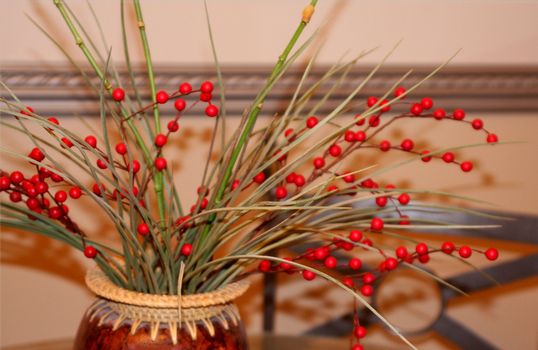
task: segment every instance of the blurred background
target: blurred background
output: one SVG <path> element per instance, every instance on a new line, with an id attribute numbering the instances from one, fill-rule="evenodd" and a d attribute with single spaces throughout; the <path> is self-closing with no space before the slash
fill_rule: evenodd
<path id="1" fill-rule="evenodd" d="M 471 206 L 512 216 L 518 220 L 503 223 L 503 229 L 485 234 L 467 232 L 474 237 L 464 239 L 479 247 L 497 246 L 502 257 L 492 265 L 479 256 L 471 261 L 479 267 L 503 266 L 501 286 L 485 283 L 467 297 L 446 298 L 444 328 L 433 329 L 440 298 L 434 287 L 421 280 L 409 285 L 409 293 L 423 293 L 419 306 L 425 317 L 409 319 L 411 312 L 393 312 L 394 321 L 413 329 L 429 326 L 428 330 L 411 339 L 422 349 L 458 349 L 445 335 L 447 329 L 456 335 L 465 332 L 495 349 L 538 349 L 538 276 L 517 271 L 536 271 L 538 200 L 538 44 L 538 1 L 379 0 L 375 1 L 321 1 L 305 36 L 320 28 L 318 36 L 287 82 L 292 84 L 305 61 L 322 45 L 314 71 L 317 75 L 342 58 L 347 61 L 366 49 L 378 48 L 360 61 L 354 78 L 358 79 L 402 40 L 370 90 L 375 93 L 392 84 L 398 75 L 414 67 L 418 78 L 462 49 L 443 72 L 419 92 L 436 98 L 446 108 L 465 107 L 470 118 L 478 117 L 504 141 L 523 141 L 515 144 L 466 150 L 463 154 L 478 165 L 470 175 L 441 166 L 424 168 L 416 165 L 399 169 L 389 175 L 399 186 L 420 186 L 470 196 L 492 204 L 450 201 L 446 204 Z M 0 346 L 52 339 L 69 338 L 75 334 L 80 317 L 93 298 L 82 282 L 87 262 L 83 257 L 58 243 L 24 232 L 1 232 L 1 295 Z M 87 134 L 89 126 L 99 124 L 95 114 L 96 100 L 85 96 L 84 86 L 61 52 L 32 24 L 27 15 L 42 25 L 76 61 L 84 61 L 52 1 L 31 0 L 0 0 L 0 64 L 2 80 L 39 112 L 55 114 L 67 127 Z M 207 0 L 215 42 L 231 95 L 229 128 L 233 130 L 243 109 L 290 37 L 306 1 Z M 175 88 L 184 78 L 194 82 L 215 78 L 204 10 L 202 1 L 142 0 L 142 4 L 159 86 Z M 306 284 L 296 277 L 279 277 L 274 326 L 275 333 L 299 335 L 320 327 L 330 331 L 332 322 L 350 312 L 351 298 L 321 281 Z M 182 136 L 170 156 L 187 204 L 195 201 L 198 183 L 213 123 L 200 115 L 182 118 Z M 97 43 L 108 48 L 119 67 L 124 62 L 118 1 L 95 0 L 91 2 L 108 42 L 103 45 L 92 15 L 85 1 L 67 1 Z M 410 137 L 423 143 L 448 145 L 481 142 L 474 130 L 459 131 L 454 128 L 419 122 L 400 126 L 388 136 L 396 138 Z M 248 294 L 239 303 L 250 334 L 262 332 L 261 278 L 255 278 Z M 77 208 L 82 225 L 104 238 L 112 236 L 111 226 L 86 208 Z M 445 278 L 454 278 L 473 271 L 469 266 L 432 259 L 431 269 Z M 373 324 L 368 340 L 388 350 L 404 347 L 380 326 Z M 129 41 L 135 66 L 139 67 L 142 57 L 132 10 L 128 4 Z M 1 128 L 1 147 L 17 150 L 28 148 L 31 143 Z M 276 112 L 287 97 L 285 83 L 266 108 L 266 115 Z M 441 243 L 446 237 L 421 233 L 418 238 Z M 2 155 L 1 169 L 16 167 L 18 163 Z M 389 291 L 397 291 L 402 282 L 386 283 Z"/>

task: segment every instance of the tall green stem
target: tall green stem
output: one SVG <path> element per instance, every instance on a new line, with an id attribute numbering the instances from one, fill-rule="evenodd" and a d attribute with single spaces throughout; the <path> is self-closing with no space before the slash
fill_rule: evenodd
<path id="1" fill-rule="evenodd" d="M 213 207 L 218 207 L 228 186 L 228 183 L 233 172 L 236 163 L 246 141 L 260 113 L 267 94 L 261 91 L 252 106 L 245 125 L 237 143 L 231 154 L 229 162 L 225 170 L 225 172 L 214 199 Z M 269 85 L 281 71 L 291 51 L 309 22 L 318 0 L 311 0 L 310 4 L 303 11 L 301 21 L 298 26 L 289 42 L 280 56 L 271 73 L 268 80 Z M 202 242 L 206 239 L 211 228 L 211 224 L 216 218 L 216 214 L 212 214 L 208 219 L 208 223 L 204 227 L 201 235 L 200 242 Z M 192 288 L 195 286 L 189 286 Z"/>
<path id="2" fill-rule="evenodd" d="M 150 89 L 151 97 L 153 104 L 153 109 L 155 128 L 155 133 L 159 134 L 161 129 L 160 122 L 160 113 L 156 98 L 156 92 L 155 79 L 153 69 L 153 65 L 145 28 L 145 24 L 143 19 L 142 12 L 139 0 L 134 0 L 134 5 L 141 39 L 146 63 L 148 78 Z M 153 178 L 154 182 L 154 187 L 157 198 L 158 210 L 160 221 L 160 225 L 163 229 L 166 225 L 165 216 L 165 203 L 163 187 L 164 177 L 162 171 L 156 171 Z"/>
<path id="3" fill-rule="evenodd" d="M 58 9 L 71 32 L 75 40 L 76 45 L 79 47 L 97 75 L 102 82 L 105 89 L 109 93 L 111 93 L 112 87 L 110 83 L 101 69 L 90 51 L 84 42 L 82 38 L 68 14 L 61 0 L 52 0 Z M 126 110 L 123 107 L 121 110 L 124 117 L 142 152 L 147 161 L 151 159 L 149 151 L 144 141 L 133 122 L 128 116 L 129 116 Z"/>

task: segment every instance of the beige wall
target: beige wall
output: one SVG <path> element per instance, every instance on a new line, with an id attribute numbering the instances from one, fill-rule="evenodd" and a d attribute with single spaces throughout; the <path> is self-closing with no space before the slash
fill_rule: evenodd
<path id="1" fill-rule="evenodd" d="M 336 13 L 320 61 L 327 63 L 336 61 L 348 48 L 355 52 L 378 45 L 385 51 L 400 38 L 406 39 L 392 59 L 393 63 L 433 64 L 442 61 L 459 47 L 465 48 L 455 61 L 461 64 L 535 64 L 538 60 L 537 39 L 538 3 L 518 1 L 386 1 L 358 2 L 321 1 L 312 27 L 318 26 L 336 3 L 348 6 Z M 1 307 L 0 345 L 7 345 L 30 341 L 73 336 L 81 313 L 92 299 L 82 284 L 84 259 L 58 244 L 22 233 L 2 232 Z M 536 135 L 538 119 L 534 113 L 491 114 L 482 115 L 487 125 L 505 140 L 522 141 L 527 143 L 464 152 L 471 159 L 482 159 L 476 172 L 464 176 L 442 171 L 443 176 L 431 176 L 438 168 L 403 168 L 394 174 L 395 181 L 406 181 L 439 189 L 448 189 L 495 203 L 502 210 L 538 214 L 538 187 L 535 177 L 538 172 Z M 218 48 L 223 62 L 241 64 L 273 62 L 294 24 L 304 1 L 236 1 L 209 1 Z M 529 300 L 538 300 L 536 281 L 496 289 L 450 306 L 449 314 L 468 325 L 503 349 L 535 349 L 538 342 L 538 311 L 536 303 L 529 304 Z M 144 2 L 147 24 L 156 63 L 190 63 L 211 62 L 210 50 L 206 39 L 203 10 L 199 1 L 161 1 Z M 1 0 L 0 32 L 17 34 L 0 36 L 0 62 L 41 64 L 63 62 L 62 58 L 24 17 L 23 12 L 32 14 L 69 42 L 65 29 L 50 1 L 15 1 Z M 348 302 L 337 290 L 319 291 L 321 284 L 308 285 L 308 289 L 296 279 L 286 279 L 279 300 L 282 311 L 278 316 L 277 331 L 281 333 L 298 333 L 312 325 L 350 310 Z M 192 174 L 200 171 L 199 159 L 205 157 L 203 134 L 210 126 L 207 119 L 185 119 L 183 127 L 192 131 L 192 136 L 185 143 L 185 155 L 178 167 L 186 204 L 195 198 L 188 190 L 198 185 L 192 182 Z M 403 134 L 420 137 L 424 141 L 450 145 L 476 139 L 472 129 L 462 133 L 455 139 L 437 124 L 418 123 L 400 130 Z M 115 52 L 119 51 L 117 1 L 94 1 L 95 6 Z M 259 296 L 253 292 L 241 302 L 251 332 L 260 330 Z M 503 244 L 504 261 L 537 249 L 515 245 Z M 3 129 L 1 139 L 2 147 L 20 146 L 20 140 Z M 443 349 L 448 347 L 434 337 L 422 341 L 420 348 Z M 386 346 L 393 345 L 384 332 L 374 331 L 371 339 Z M 448 275 L 465 268 L 460 266 L 438 267 L 441 274 Z M 74 118 L 64 122 L 76 131 L 85 129 Z M 87 225 L 100 221 L 95 215 L 83 215 Z M 73 1 L 72 9 L 84 9 L 85 1 Z M 107 228 L 105 224 L 93 225 L 96 235 Z M 488 246 L 491 242 L 476 241 L 477 246 Z M 367 62 L 374 62 L 381 54 L 374 54 Z M 321 292 L 321 297 L 314 300 L 308 296 Z M 7 159 L 2 158 L 1 167 L 9 167 Z M 82 21 L 89 22 L 87 14 Z"/>

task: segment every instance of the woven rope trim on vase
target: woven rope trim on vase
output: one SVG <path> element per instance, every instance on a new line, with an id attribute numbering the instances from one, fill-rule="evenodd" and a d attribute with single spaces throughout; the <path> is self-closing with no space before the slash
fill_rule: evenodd
<path id="1" fill-rule="evenodd" d="M 88 271 L 86 278 L 86 283 L 89 289 L 100 298 L 87 310 L 91 321 L 95 316 L 100 316 L 99 326 L 106 322 L 111 322 L 115 331 L 125 320 L 131 320 L 131 334 L 135 334 L 141 324 L 150 324 L 150 335 L 152 340 L 156 339 L 161 325 L 167 325 L 173 342 L 177 344 L 178 329 L 185 327 L 194 341 L 197 336 L 197 327 L 202 325 L 212 337 L 215 333 L 214 321 L 219 322 L 225 330 L 229 330 L 229 320 L 234 325 L 238 324 L 240 317 L 233 300 L 242 295 L 250 285 L 247 281 L 236 282 L 213 292 L 191 295 L 182 295 L 180 300 L 178 296 L 164 295 L 155 295 L 126 290 L 113 284 L 100 269 L 95 268 Z"/>
<path id="2" fill-rule="evenodd" d="M 224 330 L 228 330 L 231 324 L 236 327 L 241 319 L 237 308 L 234 303 L 198 308 L 181 309 L 182 315 L 181 322 L 178 321 L 179 317 L 177 308 L 156 308 L 137 306 L 114 302 L 104 299 L 99 299 L 87 310 L 91 322 L 96 316 L 100 316 L 98 326 L 108 323 L 112 324 L 112 330 L 115 331 L 122 325 L 123 321 L 130 320 L 131 326 L 130 332 L 133 336 L 140 326 L 146 324 L 150 326 L 150 336 L 153 341 L 157 338 L 158 333 L 162 325 L 167 326 L 170 333 L 171 340 L 175 346 L 177 344 L 178 330 L 182 328 L 186 329 L 193 340 L 197 338 L 197 328 L 201 326 L 205 328 L 212 338 L 215 334 L 215 322 L 218 322 Z"/>
<path id="3" fill-rule="evenodd" d="M 170 295 L 158 295 L 142 293 L 121 288 L 112 283 L 98 267 L 89 270 L 85 279 L 86 284 L 90 290 L 98 296 L 116 302 L 147 307 L 164 308 L 178 308 L 178 296 Z M 228 303 L 242 295 L 249 287 L 249 282 L 244 280 L 230 284 L 223 288 L 212 292 L 190 295 L 185 295 L 181 296 L 181 309 L 197 308 Z"/>

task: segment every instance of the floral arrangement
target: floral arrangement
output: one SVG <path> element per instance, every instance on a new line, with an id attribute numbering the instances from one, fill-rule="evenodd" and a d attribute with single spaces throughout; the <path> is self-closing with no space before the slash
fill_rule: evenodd
<path id="1" fill-rule="evenodd" d="M 22 154 L 5 151 L 7 155 L 27 161 L 30 165 L 24 169 L 0 171 L 2 226 L 34 232 L 67 243 L 94 261 L 112 282 L 125 289 L 152 294 L 194 294 L 216 290 L 233 281 L 247 277 L 252 272 L 297 274 L 308 281 L 321 277 L 341 287 L 386 322 L 367 300 L 373 293 L 377 279 L 405 264 L 429 274 L 419 266 L 428 262 L 431 254 L 448 254 L 459 260 L 469 258 L 475 251 L 491 261 L 497 259 L 498 251 L 494 248 L 483 251 L 446 242 L 439 247 L 433 247 L 405 236 L 410 230 L 455 227 L 450 223 L 426 221 L 407 216 L 407 207 L 425 211 L 440 209 L 423 203 L 413 203 L 412 196 L 426 191 L 399 188 L 375 181 L 380 174 L 410 162 L 443 162 L 464 172 L 472 171 L 473 163 L 456 158 L 455 149 L 497 144 L 497 135 L 485 129 L 481 119 L 469 120 L 464 110 L 447 111 L 435 105 L 432 98 L 410 99 L 409 95 L 420 83 L 404 88 L 406 75 L 394 82 L 393 88 L 382 96 L 368 96 L 361 109 L 350 114 L 349 107 L 381 65 L 374 68 L 359 86 L 327 115 L 316 115 L 316 108 L 307 108 L 308 100 L 317 93 L 317 87 L 336 77 L 337 84 L 342 81 L 358 59 L 331 67 L 322 78 L 311 87 L 303 86 L 314 61 L 309 62 L 285 111 L 259 126 L 257 120 L 265 100 L 274 86 L 310 43 L 311 39 L 296 48 L 298 40 L 314 12 L 315 0 L 305 8 L 296 30 L 280 56 L 265 85 L 241 118 L 240 127 L 227 138 L 224 88 L 218 62 L 216 68 L 218 82 L 205 81 L 198 87 L 184 81 L 175 91 L 159 91 L 155 83 L 150 51 L 139 1 L 133 0 L 146 61 L 151 101 L 142 100 L 134 80 L 118 82 L 116 72 L 108 57 L 97 50 L 71 10 L 60 0 L 53 0 L 74 38 L 101 82 L 91 86 L 100 97 L 101 127 L 100 134 L 79 135 L 62 126 L 60 118 L 41 115 L 12 95 L 12 99 L 2 99 L 1 113 L 12 117 L 1 121 L 3 126 L 30 138 L 35 147 Z M 168 165 L 167 145 L 170 138 L 181 137 L 181 116 L 189 108 L 215 120 L 210 154 L 219 142 L 223 145 L 215 162 L 208 157 L 200 182 L 197 202 L 186 211 Z M 434 150 L 417 149 L 413 140 L 378 140 L 381 131 L 403 121 L 413 122 L 415 118 L 426 118 L 473 128 L 481 134 L 477 144 Z M 110 246 L 91 238 L 70 214 L 70 204 L 92 200 L 115 227 L 120 245 Z M 366 149 L 402 153 L 401 162 L 380 168 L 370 167 L 341 170 L 349 157 Z M 277 251 L 307 242 L 318 245 L 295 256 L 280 257 Z M 367 332 L 356 316 L 352 350 L 362 349 L 360 342 Z M 376 252 L 378 266 L 369 270 L 364 268 L 360 255 L 366 250 Z M 402 243 L 394 248 L 377 244 L 378 238 L 385 235 L 398 238 Z M 345 264 L 350 272 L 343 280 L 333 276 L 332 270 Z M 159 108 L 172 103 L 176 111 L 174 116 L 163 116 Z M 332 255 L 339 250 L 348 251 L 352 256 L 348 261 L 340 261 Z M 321 102 L 332 98 L 336 85 L 322 96 Z M 405 113 L 392 113 L 394 105 L 405 105 Z M 126 41 L 125 52 L 130 73 L 129 49 Z M 120 139 L 113 139 L 111 129 L 118 133 Z M 443 206 L 443 211 L 460 210 Z M 73 168 L 85 175 L 75 176 Z"/>

